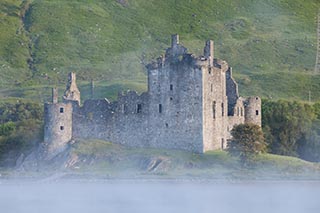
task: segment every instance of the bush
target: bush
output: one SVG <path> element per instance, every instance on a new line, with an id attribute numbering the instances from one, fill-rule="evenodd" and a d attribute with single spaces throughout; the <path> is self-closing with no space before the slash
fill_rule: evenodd
<path id="1" fill-rule="evenodd" d="M 228 142 L 227 149 L 227 150 L 230 155 L 238 157 L 242 165 L 246 165 L 251 164 L 256 156 L 260 153 L 265 151 L 266 149 L 266 145 L 264 141 L 264 138 L 263 133 L 260 126 L 253 124 L 240 124 L 240 125 L 233 126 L 235 127 L 231 130 L 232 139 Z"/>

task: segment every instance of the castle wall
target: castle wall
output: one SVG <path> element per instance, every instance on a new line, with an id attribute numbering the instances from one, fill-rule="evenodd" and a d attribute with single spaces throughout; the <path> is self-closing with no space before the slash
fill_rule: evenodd
<path id="1" fill-rule="evenodd" d="M 237 99 L 237 100 L 231 111 L 231 115 L 228 117 L 228 121 L 227 132 L 228 130 L 227 136 L 227 140 L 231 139 L 231 135 L 230 132 L 236 124 L 237 125 L 245 123 L 245 112 L 244 103 L 242 99 Z"/>
<path id="2" fill-rule="evenodd" d="M 118 101 L 116 105 L 116 110 L 111 119 L 108 132 L 110 133 L 108 136 L 112 142 L 128 146 L 135 147 L 149 147 L 149 127 L 148 123 L 149 109 L 148 94 L 144 93 L 140 95 L 133 91 L 127 93 L 118 97 Z"/>
<path id="3" fill-rule="evenodd" d="M 230 68 L 226 71 L 226 85 L 227 89 L 228 105 L 228 115 L 233 115 L 233 110 L 239 98 L 238 90 L 238 86 L 234 79 L 233 80 L 232 73 L 232 67 L 228 67 Z"/>
<path id="4" fill-rule="evenodd" d="M 85 100 L 83 107 L 75 107 L 73 113 L 73 136 L 76 138 L 87 138 L 104 139 L 108 139 L 108 131 L 109 129 L 108 125 L 112 120 L 113 114 L 115 110 L 112 104 L 106 99 L 99 100 Z"/>

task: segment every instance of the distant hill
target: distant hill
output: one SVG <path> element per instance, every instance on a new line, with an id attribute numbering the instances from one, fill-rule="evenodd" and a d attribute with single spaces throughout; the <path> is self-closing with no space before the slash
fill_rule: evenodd
<path id="1" fill-rule="evenodd" d="M 49 94 L 48 87 L 55 85 L 64 86 L 67 72 L 73 71 L 77 72 L 84 98 L 88 96 L 89 81 L 93 78 L 96 82 L 96 97 L 114 97 L 119 89 L 136 89 L 140 91 L 146 90 L 146 76 L 144 65 L 164 52 L 170 42 L 170 34 L 179 33 L 181 42 L 193 53 L 201 54 L 206 39 L 213 39 L 215 43 L 215 55 L 227 61 L 234 69 L 234 76 L 239 83 L 241 95 L 256 95 L 276 99 L 280 98 L 307 101 L 311 90 L 312 101 L 320 100 L 320 75 L 313 72 L 316 54 L 316 18 L 320 4 L 319 0 L 204 0 L 200 1 L 194 0 L 94 0 L 1 0 L 0 8 L 0 98 L 20 97 L 44 102 Z"/>

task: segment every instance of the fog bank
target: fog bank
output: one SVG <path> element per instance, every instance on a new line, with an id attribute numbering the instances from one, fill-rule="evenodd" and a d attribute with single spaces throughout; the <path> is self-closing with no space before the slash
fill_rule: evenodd
<path id="1" fill-rule="evenodd" d="M 68 212 L 77 213 L 100 212 L 115 212 L 119 213 L 124 212 L 138 213 L 147 212 L 160 213 L 160 212 L 191 213 L 199 212 L 202 213 L 210 212 L 225 213 L 229 212 L 246 213 L 263 213 L 278 212 L 299 213 L 303 212 L 310 213 L 316 213 L 320 212 L 320 202 L 319 200 L 320 182 L 294 182 L 290 183 L 278 182 L 232 183 L 169 182 L 84 182 L 68 181 L 70 182 L 46 183 L 31 182 L 26 183 L 8 182 L 0 184 L 0 206 L 1 212 L 8 213 L 49 213 Z"/>

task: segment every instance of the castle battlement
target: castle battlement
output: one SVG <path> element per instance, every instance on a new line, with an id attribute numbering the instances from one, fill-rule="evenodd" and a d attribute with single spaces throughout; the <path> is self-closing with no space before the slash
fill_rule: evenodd
<path id="1" fill-rule="evenodd" d="M 232 69 L 225 61 L 214 58 L 214 42 L 210 40 L 205 42 L 203 56 L 196 56 L 188 52 L 186 48 L 180 43 L 178 35 L 173 35 L 171 45 L 162 56 L 146 66 L 148 77 L 148 90 L 140 95 L 135 91 L 118 92 L 118 100 L 111 102 L 107 99 L 89 100 L 84 101 L 83 105 L 80 105 L 80 92 L 76 84 L 76 73 L 69 73 L 67 86 L 63 96 L 63 103 L 58 103 L 57 90 L 53 89 L 52 102 L 45 104 L 45 142 L 48 146 L 49 153 L 53 156 L 65 147 L 72 139 L 83 138 L 101 139 L 133 147 L 148 147 L 187 150 L 198 153 L 202 153 L 209 150 L 224 149 L 230 136 L 230 132 L 234 125 L 247 122 L 261 125 L 261 101 L 260 97 L 243 98 L 238 95 L 238 86 L 232 76 Z"/>

